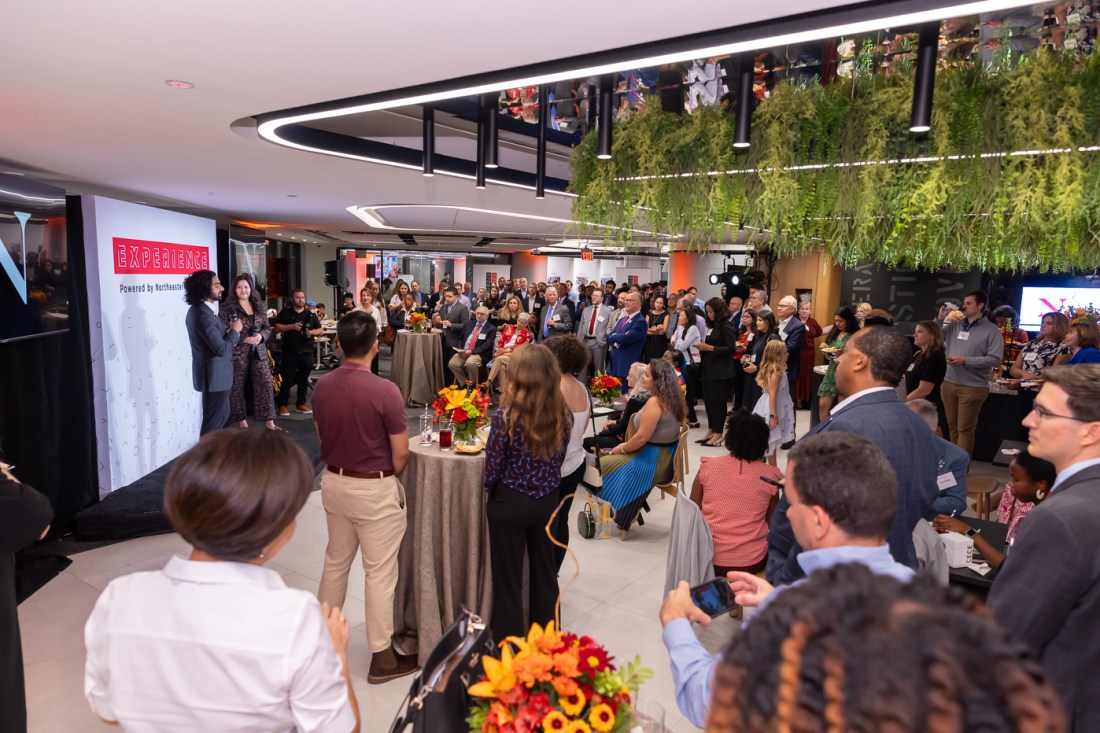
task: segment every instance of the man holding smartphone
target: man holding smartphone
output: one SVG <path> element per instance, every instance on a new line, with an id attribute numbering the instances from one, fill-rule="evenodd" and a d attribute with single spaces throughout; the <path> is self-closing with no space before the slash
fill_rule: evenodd
<path id="1" fill-rule="evenodd" d="M 280 312 L 274 321 L 274 329 L 282 337 L 282 352 L 280 366 L 282 382 L 276 401 L 279 417 L 289 416 L 288 404 L 291 385 L 297 385 L 296 412 L 303 414 L 311 414 L 312 410 L 307 403 L 310 376 L 314 359 L 314 345 L 313 338 L 324 334 L 319 318 L 306 306 L 306 296 L 300 288 L 291 292 L 291 304 Z"/>
<path id="2" fill-rule="evenodd" d="M 840 431 L 809 436 L 798 443 L 789 454 L 785 490 L 789 505 L 788 516 L 797 540 L 803 549 L 796 559 L 807 576 L 816 570 L 847 563 L 865 564 L 872 572 L 907 582 L 915 575 L 913 570 L 893 559 L 886 539 L 897 508 L 897 477 L 885 455 L 868 438 Z M 664 630 L 662 638 L 669 652 L 678 706 L 685 717 L 701 728 L 707 717 L 716 662 L 697 639 L 691 627 L 691 621 L 707 627 L 712 617 L 692 603 L 692 591 L 683 580 L 667 597 L 659 613 Z M 760 576 L 734 571 L 726 576 L 738 605 L 762 609 L 784 586 L 775 589 Z M 811 466 L 812 470 L 798 471 L 800 465 Z"/>

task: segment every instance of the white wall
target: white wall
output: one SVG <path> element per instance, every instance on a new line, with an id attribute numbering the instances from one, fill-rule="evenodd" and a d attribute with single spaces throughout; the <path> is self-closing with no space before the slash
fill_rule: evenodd
<path id="1" fill-rule="evenodd" d="M 306 294 L 307 300 L 324 303 L 328 313 L 334 314 L 339 304 L 333 302 L 333 286 L 326 285 L 324 279 L 325 271 L 324 262 L 337 259 L 337 246 L 330 244 L 313 245 L 304 243 L 300 245 L 302 273 L 302 287 Z"/>
<path id="2" fill-rule="evenodd" d="M 215 269 L 215 221 L 95 196 L 83 198 L 97 451 L 100 496 L 133 482 L 178 456 L 198 440 L 201 421 L 201 395 L 193 389 L 190 346 L 184 319 L 188 308 L 183 299 L 182 279 L 193 270 Z"/>

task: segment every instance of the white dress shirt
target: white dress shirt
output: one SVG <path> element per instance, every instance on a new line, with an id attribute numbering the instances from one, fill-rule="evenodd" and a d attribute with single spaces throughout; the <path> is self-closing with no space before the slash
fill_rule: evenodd
<path id="1" fill-rule="evenodd" d="M 94 712 L 105 720 L 117 720 L 126 732 L 161 733 L 216 731 L 220 733 L 349 732 L 355 724 L 340 661 L 314 595 L 287 587 L 276 571 L 247 563 L 193 561 L 173 556 L 163 570 L 130 574 L 112 581 L 100 597 L 86 625 L 85 694 Z"/>

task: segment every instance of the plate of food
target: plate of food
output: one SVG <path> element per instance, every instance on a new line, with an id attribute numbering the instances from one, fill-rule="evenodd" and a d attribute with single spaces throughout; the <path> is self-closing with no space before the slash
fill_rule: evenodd
<path id="1" fill-rule="evenodd" d="M 482 452 L 485 448 L 485 443 L 479 440 L 471 444 L 457 443 L 454 448 L 455 452 L 458 453 L 473 455 Z"/>

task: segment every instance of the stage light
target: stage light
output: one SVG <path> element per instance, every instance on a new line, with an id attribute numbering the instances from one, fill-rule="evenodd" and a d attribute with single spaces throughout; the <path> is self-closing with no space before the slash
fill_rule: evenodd
<path id="1" fill-rule="evenodd" d="M 711 285 L 716 285 L 722 283 L 722 276 L 718 274 L 711 274 L 709 277 L 709 281 Z"/>
<path id="2" fill-rule="evenodd" d="M 738 93 L 737 106 L 735 112 L 735 127 L 733 147 L 741 149 L 750 147 L 750 130 L 752 109 L 754 100 L 753 93 L 753 81 L 754 75 L 753 58 L 749 53 L 740 54 L 738 68 Z"/>
<path id="3" fill-rule="evenodd" d="M 598 145 L 597 158 L 606 160 L 612 158 L 612 141 L 613 93 L 616 76 L 609 74 L 601 77 L 599 83 L 599 102 L 597 123 Z"/>
<path id="4" fill-rule="evenodd" d="M 927 133 L 931 128 L 931 118 L 935 76 L 935 68 L 937 60 L 939 32 L 939 23 L 927 23 L 920 26 L 911 118 L 910 132 L 917 134 Z"/>
<path id="5" fill-rule="evenodd" d="M 423 142 L 422 148 L 423 152 L 422 168 L 424 176 L 430 177 L 434 176 L 434 163 L 435 141 L 434 118 L 434 107 L 425 104 L 422 111 L 423 117 L 423 128 L 422 132 Z"/>

